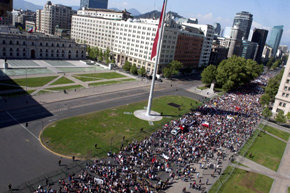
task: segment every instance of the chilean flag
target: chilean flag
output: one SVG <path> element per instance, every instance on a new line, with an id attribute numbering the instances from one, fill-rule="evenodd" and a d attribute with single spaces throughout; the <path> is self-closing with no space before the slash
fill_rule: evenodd
<path id="1" fill-rule="evenodd" d="M 164 17 L 163 17 L 166 4 L 166 0 L 164 0 L 163 7 L 161 12 L 161 16 L 160 16 L 158 28 L 156 34 L 154 41 L 152 50 L 151 55 L 151 61 L 157 54 L 157 49 L 160 32 L 160 29 L 163 22 Z"/>
<path id="2" fill-rule="evenodd" d="M 205 121 L 203 123 L 202 121 L 202 126 L 209 128 L 209 123 Z"/>
<path id="3" fill-rule="evenodd" d="M 32 27 L 28 29 L 28 33 L 32 33 L 33 31 L 33 27 Z"/>

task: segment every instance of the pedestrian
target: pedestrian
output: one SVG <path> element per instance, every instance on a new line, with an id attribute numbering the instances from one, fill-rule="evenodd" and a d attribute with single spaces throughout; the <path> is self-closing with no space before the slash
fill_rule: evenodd
<path id="1" fill-rule="evenodd" d="M 206 180 L 206 185 L 208 185 L 209 181 L 209 179 Z"/>
<path id="2" fill-rule="evenodd" d="M 10 192 L 12 189 L 12 184 L 8 184 L 8 188 Z"/>
<path id="3" fill-rule="evenodd" d="M 58 163 L 59 166 L 61 166 L 61 160 L 59 160 Z"/>
<path id="4" fill-rule="evenodd" d="M 72 156 L 73 163 L 75 160 L 75 156 Z"/>

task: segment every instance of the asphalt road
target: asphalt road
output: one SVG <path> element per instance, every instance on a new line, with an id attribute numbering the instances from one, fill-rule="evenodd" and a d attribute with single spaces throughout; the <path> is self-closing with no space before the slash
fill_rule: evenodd
<path id="1" fill-rule="evenodd" d="M 0 122 L 0 129 L 0 150 L 1 154 L 0 165 L 0 192 L 4 192 L 8 190 L 8 184 L 11 183 L 13 187 L 15 187 L 25 182 L 48 173 L 59 169 L 58 160 L 61 159 L 63 164 L 69 164 L 73 162 L 67 159 L 61 158 L 52 154 L 41 146 L 38 137 L 40 132 L 44 126 L 55 121 L 69 117 L 97 111 L 142 101 L 147 100 L 149 93 L 148 87 L 146 87 L 106 94 L 92 96 L 65 101 L 57 102 L 49 104 L 34 106 L 23 109 L 16 109 L 0 112 L 1 119 Z M 162 86 L 154 93 L 154 97 L 169 95 L 178 95 L 185 96 L 197 99 L 203 99 L 199 96 L 185 91 L 184 88 L 191 87 L 201 83 L 197 81 L 194 81 L 186 84 L 182 83 L 178 85 L 178 89 L 169 87 L 162 88 Z M 27 127 L 21 122 L 25 122 L 25 120 L 31 120 Z M 4 127 L 5 124 L 13 126 Z"/>

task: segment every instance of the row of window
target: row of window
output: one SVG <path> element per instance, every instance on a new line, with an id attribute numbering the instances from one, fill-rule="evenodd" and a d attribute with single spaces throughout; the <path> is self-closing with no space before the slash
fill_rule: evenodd
<path id="1" fill-rule="evenodd" d="M 286 107 L 286 103 L 281 102 L 280 101 L 279 106 L 284 107 Z"/>
<path id="2" fill-rule="evenodd" d="M 27 44 L 26 41 L 21 41 L 21 44 L 20 41 L 13 42 L 12 40 L 6 42 L 6 40 L 2 40 L 2 44 L 5 45 L 6 45 L 7 42 L 7 45 L 25 45 Z M 56 46 L 57 47 L 61 47 L 59 46 L 65 47 L 65 44 L 61 44 L 57 43 L 56 44 L 52 43 L 47 43 L 49 42 L 44 43 L 41 42 L 40 41 L 39 46 L 43 46 L 45 45 L 47 47 L 54 47 L 55 44 Z M 31 45 L 32 46 L 37 46 L 32 40 Z M 71 47 L 71 44 L 69 44 L 68 47 Z"/>

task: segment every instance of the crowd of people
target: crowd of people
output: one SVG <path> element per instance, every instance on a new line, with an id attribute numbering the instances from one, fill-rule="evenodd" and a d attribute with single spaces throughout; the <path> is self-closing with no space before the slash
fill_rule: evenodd
<path id="1" fill-rule="evenodd" d="M 56 192 L 106 192 L 113 193 L 121 192 L 126 193 L 141 192 L 147 193 L 156 192 L 168 188 L 168 185 L 176 179 L 179 179 L 190 182 L 190 187 L 201 191 L 205 191 L 203 186 L 208 184 L 209 179 L 203 179 L 202 185 L 198 168 L 206 169 L 211 172 L 211 176 L 221 173 L 221 166 L 223 161 L 230 155 L 226 152 L 237 152 L 252 134 L 258 123 L 261 116 L 261 107 L 259 103 L 259 99 L 263 91 L 256 82 L 238 89 L 239 91 L 226 94 L 220 97 L 212 99 L 191 112 L 175 120 L 172 120 L 150 136 L 141 141 L 134 141 L 127 146 L 123 147 L 121 151 L 105 159 L 97 160 L 92 164 L 88 164 L 84 170 L 80 173 L 68 176 L 66 179 L 60 179 L 53 191 L 52 187 L 47 191 Z M 269 77 L 263 74 L 258 80 L 267 81 Z M 45 189 L 40 186 L 36 192 L 41 192 Z"/>

